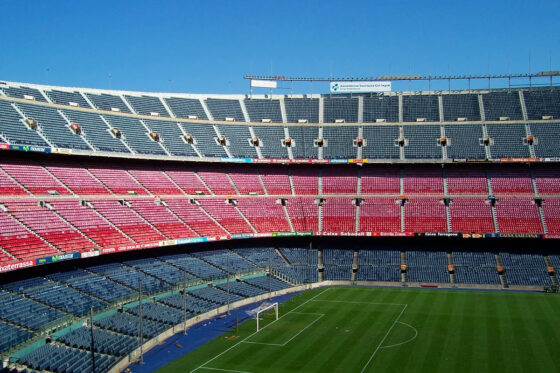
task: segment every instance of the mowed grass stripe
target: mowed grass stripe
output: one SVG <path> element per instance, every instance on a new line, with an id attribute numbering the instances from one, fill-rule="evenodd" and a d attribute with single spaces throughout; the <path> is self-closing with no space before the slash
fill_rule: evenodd
<path id="1" fill-rule="evenodd" d="M 412 329 L 397 322 L 366 370 L 370 372 L 434 371 L 458 371 L 465 372 L 498 371 L 519 372 L 559 371 L 560 355 L 554 352 L 560 341 L 560 297 L 551 294 L 442 290 L 350 287 L 337 287 L 328 290 L 297 309 L 296 312 L 325 313 L 324 317 L 284 346 L 266 346 L 241 343 L 207 365 L 211 367 L 249 372 L 360 372 L 402 310 L 402 306 L 372 305 L 367 303 L 409 304 L 399 320 L 418 330 L 418 338 L 392 348 L 382 348 L 408 340 L 415 333 Z M 188 372 L 218 355 L 237 343 L 219 338 L 165 367 L 162 372 Z M 315 290 L 301 294 L 280 306 L 280 317 L 323 291 Z M 241 340 L 255 331 L 255 321 L 251 320 L 240 327 Z M 334 300 L 343 302 L 322 302 L 318 300 Z"/>

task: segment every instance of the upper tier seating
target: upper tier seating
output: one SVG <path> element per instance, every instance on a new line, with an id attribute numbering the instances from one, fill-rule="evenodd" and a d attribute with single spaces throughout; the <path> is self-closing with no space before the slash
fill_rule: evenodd
<path id="1" fill-rule="evenodd" d="M 179 118 L 189 118 L 189 116 L 195 116 L 199 119 L 206 120 L 208 119 L 206 114 L 199 99 L 186 98 L 178 97 L 171 97 L 169 98 L 164 98 L 164 100 L 175 116 Z"/>
<path id="2" fill-rule="evenodd" d="M 440 120 L 438 105 L 438 99 L 436 95 L 403 95 L 403 122 L 416 122 L 418 118 L 424 118 L 428 121 L 435 122 Z"/>
<path id="3" fill-rule="evenodd" d="M 436 159 L 438 160 L 443 159 L 442 148 L 438 141 L 440 140 L 441 136 L 440 126 L 430 125 L 417 126 L 411 125 L 403 126 L 404 137 L 409 142 L 404 148 L 404 153 L 405 159 Z"/>
<path id="4" fill-rule="evenodd" d="M 26 118 L 34 119 L 44 135 L 49 141 L 50 144 L 57 147 L 72 149 L 91 150 L 91 148 L 84 140 L 81 136 L 72 132 L 68 124 L 56 108 L 25 103 L 17 103 L 16 105 L 22 111 Z"/>
<path id="5" fill-rule="evenodd" d="M 443 112 L 444 121 L 455 121 L 459 118 L 465 118 L 469 121 L 480 121 L 480 109 L 477 95 L 473 94 L 442 94 Z"/>
<path id="6" fill-rule="evenodd" d="M 0 100 L 0 111 L 1 115 L 0 126 L 0 134 L 2 139 L 12 144 L 36 146 L 43 147 L 48 146 L 47 142 L 39 134 L 41 129 L 39 127 L 37 132 L 27 128 L 23 122 L 23 119 L 14 108 L 10 102 Z"/>
<path id="7" fill-rule="evenodd" d="M 398 97 L 394 96 L 381 96 L 363 97 L 363 119 L 364 123 L 373 123 L 380 119 L 384 119 L 388 122 L 398 122 Z"/>
<path id="8" fill-rule="evenodd" d="M 557 140 L 558 133 L 560 129 L 559 123 L 530 123 L 529 127 L 531 134 L 534 138 L 533 147 L 536 157 L 557 157 L 560 153 L 560 144 Z"/>
<path id="9" fill-rule="evenodd" d="M 131 113 L 128 107 L 122 99 L 122 98 L 116 95 L 103 93 L 101 94 L 85 93 L 88 99 L 94 104 L 97 109 L 108 111 L 112 111 L 114 109 L 118 109 L 118 111 L 125 113 Z"/>
<path id="10" fill-rule="evenodd" d="M 331 123 L 341 119 L 348 123 L 356 123 L 358 120 L 358 98 L 354 98 L 343 96 L 337 97 L 338 96 L 326 97 L 323 99 L 324 111 L 324 123 Z"/>
<path id="11" fill-rule="evenodd" d="M 510 90 L 512 91 L 491 92 L 482 95 L 483 104 L 484 104 L 485 117 L 487 121 L 497 121 L 501 117 L 508 117 L 512 120 L 523 120 L 519 94 L 517 90 Z"/>
<path id="12" fill-rule="evenodd" d="M 44 102 L 48 102 L 38 89 L 30 87 L 24 86 L 2 86 L 1 89 L 7 96 L 14 97 L 22 99 L 26 96 L 31 96 L 35 101 Z"/>
<path id="13" fill-rule="evenodd" d="M 205 100 L 208 108 L 211 113 L 214 120 L 219 120 L 223 121 L 227 118 L 234 118 L 235 121 L 244 122 L 245 120 L 244 116 L 242 112 L 240 104 L 238 100 L 226 99 L 209 98 Z"/>
<path id="14" fill-rule="evenodd" d="M 144 115 L 151 115 L 151 113 L 156 113 L 160 116 L 169 116 L 169 114 L 159 99 L 159 98 L 152 96 L 137 96 L 125 95 L 124 97 L 132 107 L 136 113 Z"/>
<path id="15" fill-rule="evenodd" d="M 129 153 L 129 150 L 121 140 L 113 136 L 110 131 L 111 130 L 110 126 L 99 114 L 95 113 L 73 110 L 68 110 L 64 109 L 62 111 L 67 118 L 73 123 L 78 124 L 91 145 L 98 151 L 116 152 L 123 153 Z"/>
<path id="16" fill-rule="evenodd" d="M 300 120 L 306 120 L 310 123 L 319 123 L 319 99 L 313 98 L 305 98 L 301 99 L 285 98 L 284 102 L 286 111 L 287 119 L 288 123 L 296 123 Z M 336 119 L 342 119 L 341 117 Z"/>
<path id="17" fill-rule="evenodd" d="M 488 135 L 491 140 L 490 147 L 491 159 L 497 159 L 511 157 L 530 157 L 529 146 L 523 142 L 527 136 L 524 124 L 515 124 L 502 123 L 498 124 L 486 124 Z"/>
<path id="18" fill-rule="evenodd" d="M 555 119 L 560 118 L 560 91 L 552 89 L 536 89 L 532 90 L 524 90 L 523 94 L 527 111 L 528 120 L 541 120 L 543 116 L 551 116 Z"/>
<path id="19" fill-rule="evenodd" d="M 464 124 L 459 125 L 448 125 L 444 126 L 445 136 L 447 140 L 446 149 L 448 159 L 466 159 L 470 158 L 479 159 L 485 159 L 486 157 L 485 149 L 482 142 L 483 135 L 482 126 L 478 125 Z"/>
<path id="20" fill-rule="evenodd" d="M 49 98 L 52 102 L 57 104 L 69 106 L 71 105 L 73 106 L 77 106 L 90 109 L 91 107 L 81 94 L 81 93 L 77 91 L 69 92 L 71 91 L 51 90 L 44 90 L 44 92 Z"/>
<path id="21" fill-rule="evenodd" d="M 273 122 L 282 123 L 282 118 L 279 100 L 261 99 L 245 99 L 244 102 L 246 108 L 251 122 L 260 122 L 264 119 L 269 119 Z"/>

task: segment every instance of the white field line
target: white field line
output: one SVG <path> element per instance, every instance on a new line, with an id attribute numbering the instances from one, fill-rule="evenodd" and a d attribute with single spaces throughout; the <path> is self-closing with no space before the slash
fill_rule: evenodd
<path id="1" fill-rule="evenodd" d="M 379 305 L 400 306 L 408 306 L 408 304 L 393 303 L 373 302 L 350 301 L 334 300 L 322 300 L 318 299 L 320 300 L 312 300 L 315 302 L 328 302 L 335 303 L 356 304 L 360 304 Z"/>
<path id="2" fill-rule="evenodd" d="M 324 316 L 326 316 L 323 314 L 318 317 L 318 318 L 313 321 L 300 331 L 287 341 L 283 344 L 283 346 L 287 345 L 290 342 L 304 331 L 319 320 Z"/>
<path id="3" fill-rule="evenodd" d="M 227 352 L 232 349 L 236 347 L 250 338 L 254 335 L 258 333 L 258 330 L 242 340 L 207 361 L 198 367 L 190 371 L 191 373 L 196 371 L 202 368 L 208 368 L 204 366 L 213 361 Z M 331 288 L 328 288 L 311 298 L 306 301 L 280 317 L 262 328 L 260 329 L 262 330 L 273 324 L 288 314 L 301 307 L 323 294 Z M 245 372 L 248 373 L 250 372 Z"/>
<path id="4" fill-rule="evenodd" d="M 395 347 L 408 343 L 417 338 L 418 334 L 418 330 L 414 327 L 406 323 L 398 321 L 400 322 L 397 323 L 404 325 L 405 325 L 414 330 L 415 334 L 414 336 L 407 340 L 403 342 L 398 343 L 393 345 L 386 346 L 380 347 L 384 349 L 386 348 L 390 348 Z"/>
<path id="5" fill-rule="evenodd" d="M 371 356 L 363 368 L 360 373 L 363 373 L 366 369 L 375 356 L 378 351 L 379 350 L 386 339 L 391 332 L 394 327 L 397 323 L 402 315 L 406 309 L 408 305 L 404 305 L 403 309 L 402 310 L 394 321 L 393 323 Z"/>
<path id="6" fill-rule="evenodd" d="M 289 339 L 289 340 L 283 343 L 272 343 L 260 342 L 250 341 L 244 340 L 243 343 L 262 345 L 275 346 L 280 347 L 285 346 L 291 341 L 317 321 L 324 316 L 325 316 L 325 314 L 313 313 L 295 312 L 291 312 L 292 314 L 313 315 L 320 316 L 314 320 Z"/>
<path id="7" fill-rule="evenodd" d="M 222 369 L 218 368 L 204 367 L 198 369 L 203 369 L 210 370 L 226 372 L 241 373 L 251 373 L 251 372 L 235 370 Z"/>

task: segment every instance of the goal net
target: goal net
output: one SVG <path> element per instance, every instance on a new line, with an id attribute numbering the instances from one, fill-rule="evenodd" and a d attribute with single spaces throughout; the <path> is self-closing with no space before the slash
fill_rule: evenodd
<path id="1" fill-rule="evenodd" d="M 258 307 L 247 311 L 248 315 L 256 319 L 257 332 L 271 321 L 278 320 L 278 303 L 269 303 L 265 302 Z"/>

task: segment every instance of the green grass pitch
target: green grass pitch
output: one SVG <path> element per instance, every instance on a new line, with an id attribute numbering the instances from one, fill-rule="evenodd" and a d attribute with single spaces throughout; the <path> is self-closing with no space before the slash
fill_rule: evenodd
<path id="1" fill-rule="evenodd" d="M 444 290 L 349 287 L 331 287 L 305 292 L 280 305 L 280 318 L 276 321 L 266 316 L 261 322 L 261 330 L 256 334 L 256 320 L 249 320 L 239 326 L 239 339 L 227 339 L 222 336 L 162 368 L 160 372 L 364 372 L 560 372 L 560 296 L 554 294 Z"/>

